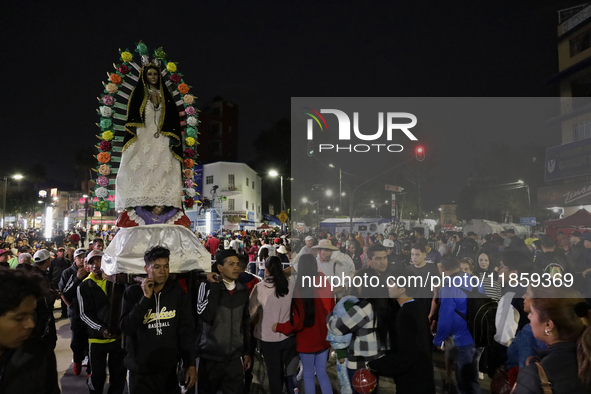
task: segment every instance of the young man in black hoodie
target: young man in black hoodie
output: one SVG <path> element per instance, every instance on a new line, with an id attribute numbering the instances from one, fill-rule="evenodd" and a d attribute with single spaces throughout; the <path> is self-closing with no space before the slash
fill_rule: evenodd
<path id="1" fill-rule="evenodd" d="M 188 390 L 193 387 L 197 379 L 194 349 L 195 333 L 194 322 L 190 304 L 190 298 L 176 281 L 169 280 L 169 263 L 170 251 L 161 245 L 148 250 L 144 256 L 145 270 L 148 275 L 140 285 L 133 285 L 127 288 L 123 296 L 120 324 L 122 331 L 126 336 L 126 348 L 128 353 L 125 359 L 125 364 L 129 371 L 129 379 L 130 393 L 181 393 L 177 375 L 177 363 L 181 361 L 186 369 L 184 385 Z"/>
<path id="2" fill-rule="evenodd" d="M 216 394 L 220 388 L 225 393 L 244 393 L 244 371 L 251 367 L 251 360 L 249 354 L 249 292 L 246 286 L 238 280 L 240 272 L 239 260 L 234 249 L 222 250 L 217 256 L 216 265 L 220 273 L 221 282 L 217 280 L 215 274 L 211 273 L 207 275 L 207 282 L 203 282 L 198 289 L 197 302 L 197 319 L 198 323 L 197 332 L 196 349 L 199 360 L 198 375 L 199 379 L 198 388 L 198 394 Z"/>

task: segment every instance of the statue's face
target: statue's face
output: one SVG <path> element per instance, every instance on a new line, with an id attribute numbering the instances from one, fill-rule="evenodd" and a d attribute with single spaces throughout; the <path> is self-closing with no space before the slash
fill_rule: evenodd
<path id="1" fill-rule="evenodd" d="M 155 206 L 152 212 L 153 214 L 158 215 L 163 211 L 164 207 L 165 206 Z"/>
<path id="2" fill-rule="evenodd" d="M 150 85 L 157 85 L 158 83 L 159 78 L 159 74 L 157 70 L 153 68 L 152 68 L 148 70 L 146 74 L 147 80 Z"/>

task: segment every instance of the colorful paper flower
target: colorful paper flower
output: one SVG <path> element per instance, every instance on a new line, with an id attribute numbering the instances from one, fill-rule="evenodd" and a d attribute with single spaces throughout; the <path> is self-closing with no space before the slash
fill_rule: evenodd
<path id="1" fill-rule="evenodd" d="M 138 43 L 136 48 L 136 52 L 140 54 L 140 56 L 147 55 L 148 53 L 148 48 L 144 43 L 140 42 L 141 43 Z"/>
<path id="2" fill-rule="evenodd" d="M 111 169 L 108 165 L 104 164 L 100 165 L 98 170 L 99 174 L 105 176 L 110 175 L 111 171 Z"/>
<path id="3" fill-rule="evenodd" d="M 170 80 L 176 84 L 177 84 L 181 81 L 181 77 L 177 74 L 175 73 L 170 76 Z"/>
<path id="4" fill-rule="evenodd" d="M 106 90 L 109 94 L 113 94 L 117 93 L 118 89 L 117 85 L 113 83 L 108 83 L 105 88 Z"/>
<path id="5" fill-rule="evenodd" d="M 167 70 L 171 73 L 175 73 L 177 71 L 177 67 L 175 63 L 171 62 L 167 62 L 169 63 L 166 66 Z"/>
<path id="6" fill-rule="evenodd" d="M 103 132 L 101 136 L 104 141 L 111 141 L 114 137 L 114 135 L 110 130 L 106 130 L 108 131 Z"/>
<path id="7" fill-rule="evenodd" d="M 196 139 L 197 137 L 197 130 L 193 127 L 188 127 L 186 130 L 186 132 L 187 136 L 192 137 Z"/>
<path id="8" fill-rule="evenodd" d="M 180 83 L 177 88 L 180 93 L 183 94 L 187 94 L 189 90 L 189 88 L 187 84 L 185 83 Z"/>
<path id="9" fill-rule="evenodd" d="M 99 176 L 97 179 L 97 184 L 102 187 L 106 187 L 109 183 L 109 179 L 107 177 L 103 176 Z"/>
<path id="10" fill-rule="evenodd" d="M 106 106 L 101 106 L 100 108 L 100 112 L 102 116 L 108 118 L 112 116 L 113 112 L 113 111 L 110 107 Z"/>
<path id="11" fill-rule="evenodd" d="M 112 73 L 109 78 L 111 82 L 117 85 L 119 85 L 122 83 L 122 79 L 120 75 L 115 73 Z"/>
<path id="12" fill-rule="evenodd" d="M 112 147 L 111 142 L 107 141 L 102 141 L 100 144 L 100 149 L 104 152 L 110 151 Z"/>
<path id="13" fill-rule="evenodd" d="M 106 201 L 99 201 L 98 203 L 97 201 L 96 208 L 97 210 L 103 212 L 107 211 L 109 208 L 109 203 Z"/>
<path id="14" fill-rule="evenodd" d="M 125 65 L 121 65 L 120 67 L 119 65 L 118 71 L 123 74 L 126 75 L 130 72 L 129 68 Z"/>
<path id="15" fill-rule="evenodd" d="M 109 194 L 108 190 L 104 187 L 100 187 L 95 190 L 95 195 L 99 198 L 106 198 Z"/>
<path id="16" fill-rule="evenodd" d="M 187 168 L 192 168 L 194 165 L 194 161 L 191 159 L 185 159 L 184 162 L 184 166 Z"/>
<path id="17" fill-rule="evenodd" d="M 193 180 L 189 178 L 184 181 L 184 184 L 186 188 L 191 188 L 195 185 L 194 184 Z"/>
<path id="18" fill-rule="evenodd" d="M 121 58 L 123 62 L 128 63 L 132 61 L 133 60 L 133 56 L 130 52 L 126 51 L 125 51 L 121 53 Z"/>
<path id="19" fill-rule="evenodd" d="M 97 155 L 97 159 L 99 162 L 104 164 L 109 162 L 111 159 L 111 155 L 107 152 L 102 152 Z"/>
<path id="20" fill-rule="evenodd" d="M 198 123 L 197 119 L 195 117 L 189 116 L 186 121 L 188 125 L 193 127 L 197 125 Z"/>
<path id="21" fill-rule="evenodd" d="M 114 100 L 113 96 L 109 95 L 104 95 L 102 98 L 103 105 L 104 104 L 110 106 L 114 104 Z"/>
<path id="22" fill-rule="evenodd" d="M 186 145 L 191 146 L 193 146 L 195 143 L 196 142 L 194 138 L 192 137 L 188 137 L 185 141 Z"/>
<path id="23" fill-rule="evenodd" d="M 110 129 L 112 125 L 112 120 L 108 118 L 102 118 L 99 124 L 102 130 L 103 129 Z"/>
<path id="24" fill-rule="evenodd" d="M 166 54 L 163 50 L 162 48 L 159 48 L 154 51 L 154 52 L 155 57 L 158 59 L 162 59 L 166 58 Z"/>
<path id="25" fill-rule="evenodd" d="M 194 101 L 194 96 L 190 94 L 186 94 L 183 96 L 183 100 L 186 105 L 192 105 Z"/>
<path id="26" fill-rule="evenodd" d="M 192 208 L 194 204 L 194 202 L 193 198 L 189 198 L 191 197 L 187 198 L 186 198 L 184 203 L 186 208 Z"/>
<path id="27" fill-rule="evenodd" d="M 184 172 L 183 173 L 185 177 L 190 178 L 193 176 L 193 170 L 191 169 L 186 169 L 182 171 Z"/>
<path id="28" fill-rule="evenodd" d="M 185 148 L 184 154 L 190 158 L 192 158 L 195 154 L 194 150 L 190 148 L 186 149 Z"/>
<path id="29" fill-rule="evenodd" d="M 185 112 L 188 116 L 192 116 L 196 114 L 196 111 L 194 107 L 190 106 L 185 108 Z"/>
<path id="30" fill-rule="evenodd" d="M 196 193 L 194 189 L 193 188 L 189 188 L 185 190 L 186 195 L 190 197 L 194 197 Z"/>

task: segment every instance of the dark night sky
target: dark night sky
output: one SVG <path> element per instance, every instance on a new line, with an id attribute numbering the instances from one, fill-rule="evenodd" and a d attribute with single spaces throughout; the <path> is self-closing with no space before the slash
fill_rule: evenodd
<path id="1" fill-rule="evenodd" d="M 2 168 L 9 168 L 10 163 L 45 163 L 51 177 L 73 177 L 73 151 L 96 143 L 96 98 L 102 91 L 101 82 L 118 58 L 118 47 L 133 49 L 140 38 L 151 47 L 163 46 L 171 60 L 177 61 L 202 108 L 216 94 L 240 106 L 239 159 L 247 162 L 252 156 L 252 141 L 260 130 L 269 128 L 277 119 L 290 116 L 290 97 L 382 96 L 386 97 L 517 96 L 556 96 L 557 87 L 544 85 L 544 80 L 557 71 L 556 28 L 557 10 L 579 4 L 575 1 L 503 1 L 485 3 L 472 1 L 436 2 L 429 1 L 351 2 L 324 1 L 204 2 L 84 2 L 64 1 L 3 2 L 0 8 L 0 22 L 5 93 L 0 107 L 3 141 Z"/>

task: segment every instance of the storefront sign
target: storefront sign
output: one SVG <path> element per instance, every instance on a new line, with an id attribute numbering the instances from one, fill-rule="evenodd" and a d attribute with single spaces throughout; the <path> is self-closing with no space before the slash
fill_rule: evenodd
<path id="1" fill-rule="evenodd" d="M 545 174 L 545 180 L 548 181 L 574 177 L 589 174 L 591 173 L 591 138 L 585 139 L 566 144 L 548 148 L 546 153 Z"/>
<path id="2" fill-rule="evenodd" d="M 526 226 L 536 226 L 536 218 L 534 217 L 523 217 L 521 218 L 520 219 L 520 224 Z"/>
<path id="3" fill-rule="evenodd" d="M 563 185 L 542 188 L 538 189 L 538 204 L 541 206 L 551 207 L 556 206 L 560 207 L 565 206 L 574 206 L 591 204 L 591 183 L 587 182 L 583 183 L 578 183 Z"/>

